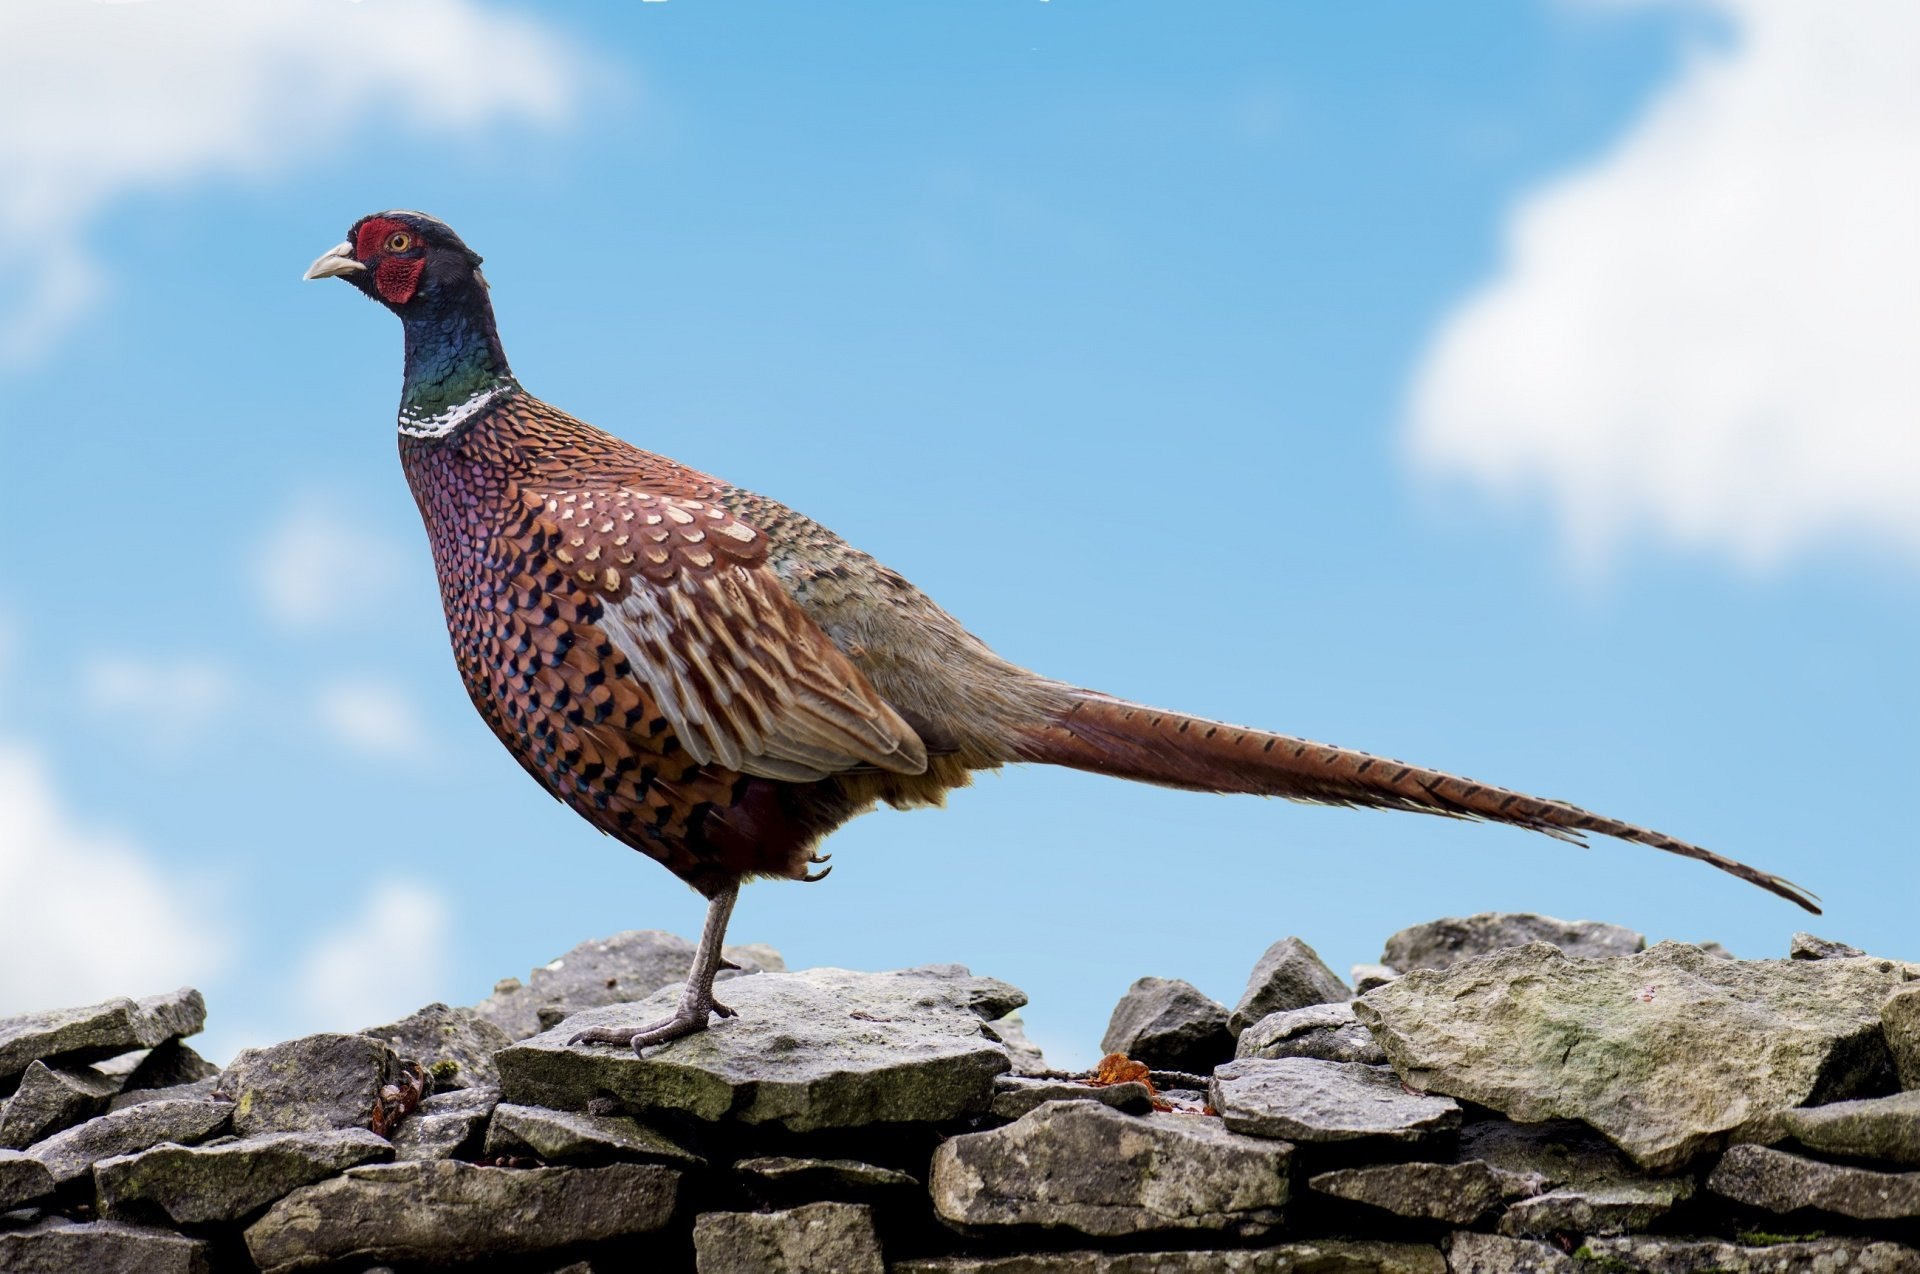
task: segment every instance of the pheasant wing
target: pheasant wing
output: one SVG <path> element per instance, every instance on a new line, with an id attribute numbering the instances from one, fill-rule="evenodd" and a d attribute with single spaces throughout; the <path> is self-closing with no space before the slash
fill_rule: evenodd
<path id="1" fill-rule="evenodd" d="M 684 748 L 697 760 L 754 776 L 807 782 L 866 766 L 913 775 L 924 771 L 928 761 L 922 740 L 786 592 L 768 562 L 766 536 L 714 502 L 672 496 L 628 485 L 592 490 L 525 490 L 540 554 L 601 602 L 598 625 L 647 687 Z"/>

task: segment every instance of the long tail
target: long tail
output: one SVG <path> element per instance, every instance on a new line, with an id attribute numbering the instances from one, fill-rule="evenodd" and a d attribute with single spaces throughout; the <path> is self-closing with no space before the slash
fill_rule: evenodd
<path id="1" fill-rule="evenodd" d="M 1703 861 L 1819 914 L 1815 896 L 1788 881 L 1702 847 L 1564 803 L 1493 787 L 1446 773 L 1289 736 L 1273 734 L 1151 708 L 1091 691 L 1073 690 L 1050 720 L 1022 732 L 1017 745 L 1021 758 L 1189 790 L 1258 794 L 1323 804 L 1396 809 L 1509 824 L 1581 844 L 1585 833 L 1599 834 Z"/>

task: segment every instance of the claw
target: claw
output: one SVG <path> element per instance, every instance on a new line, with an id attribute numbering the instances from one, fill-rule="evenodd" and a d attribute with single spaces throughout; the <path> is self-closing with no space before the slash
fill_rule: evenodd
<path id="1" fill-rule="evenodd" d="M 814 883 L 824 879 L 831 873 L 833 867 L 829 866 L 815 872 L 805 874 L 799 879 L 806 883 Z"/>
<path id="2" fill-rule="evenodd" d="M 814 853 L 809 856 L 808 862 L 816 864 L 828 862 L 832 856 L 831 854 L 824 854 Z"/>
<path id="3" fill-rule="evenodd" d="M 710 1012 L 724 1019 L 729 1019 L 737 1016 L 736 1011 L 716 1001 L 709 1006 Z"/>
<path id="4" fill-rule="evenodd" d="M 743 966 L 723 956 L 717 963 L 717 968 L 723 970 L 728 970 L 739 971 Z"/>

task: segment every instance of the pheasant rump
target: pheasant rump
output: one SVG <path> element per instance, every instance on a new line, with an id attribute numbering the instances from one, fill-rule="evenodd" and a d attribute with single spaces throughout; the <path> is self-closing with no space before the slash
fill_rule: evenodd
<path id="1" fill-rule="evenodd" d="M 401 318 L 406 343 L 398 426 L 401 461 L 428 533 L 458 671 L 479 714 L 532 778 L 604 833 L 660 862 L 710 901 L 702 938 L 676 1013 L 636 1031 L 586 1033 L 580 1040 L 645 1047 L 707 1028 L 711 1014 L 730 1014 L 712 995 L 725 928 L 741 882 L 758 876 L 818 880 L 822 837 L 872 805 L 935 806 L 976 771 L 1016 762 L 1044 762 L 1191 790 L 1246 793 L 1497 821 L 1571 840 L 1592 832 L 1699 859 L 1814 911 L 1812 898 L 1793 884 L 1701 847 L 1569 805 L 1350 750 L 1143 706 L 1037 675 L 1003 660 L 904 578 L 793 509 L 624 442 L 530 395 L 510 373 L 477 255 L 444 223 L 413 211 L 365 216 L 305 277 L 341 278 Z"/>

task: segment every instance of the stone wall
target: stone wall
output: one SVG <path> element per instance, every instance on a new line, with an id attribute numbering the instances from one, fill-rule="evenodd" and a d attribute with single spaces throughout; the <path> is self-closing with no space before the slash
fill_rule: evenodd
<path id="1" fill-rule="evenodd" d="M 0 1020 L 0 1270 L 220 1274 L 224 1271 L 479 1269 L 512 1271 L 893 1274 L 1493 1274 L 1497 1271 L 1920 1271 L 1920 968 L 1800 934 L 1786 960 L 1738 961 L 1712 946 L 1656 945 L 1615 926 L 1506 915 L 1440 921 L 1397 934 L 1349 986 L 1295 937 L 1269 948 L 1231 1009 L 1179 981 L 1143 977 L 1116 1008 L 1094 1073 L 1053 1073 L 1018 1030 L 1019 990 L 952 965 L 871 974 L 821 968 L 790 973 L 767 947 L 737 947 L 721 996 L 739 1015 L 647 1054 L 567 1042 L 582 1027 L 663 1017 L 691 950 L 683 939 L 647 931 L 582 945 L 469 1009 L 432 1005 L 397 1023 L 245 1051 L 220 1071 L 181 1042 L 202 1027 L 205 1005 L 194 990 Z"/>

